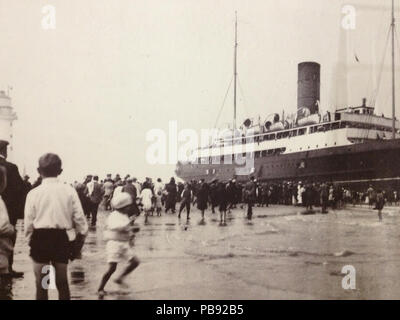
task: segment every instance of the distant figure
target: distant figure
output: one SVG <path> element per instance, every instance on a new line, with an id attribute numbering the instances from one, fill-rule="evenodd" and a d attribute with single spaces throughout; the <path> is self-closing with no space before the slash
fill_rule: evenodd
<path id="1" fill-rule="evenodd" d="M 27 175 L 26 174 L 23 178 L 24 186 L 25 184 L 26 193 L 27 193 L 31 190 L 32 186 L 32 185 L 29 180 L 31 178 Z"/>
<path id="2" fill-rule="evenodd" d="M 204 219 L 204 215 L 206 208 L 207 210 L 208 195 L 209 197 L 208 192 L 209 194 L 208 186 L 205 182 L 203 178 L 200 182 L 200 187 L 197 193 L 197 208 L 201 211 L 202 219 L 203 221 Z"/>
<path id="3" fill-rule="evenodd" d="M 145 223 L 147 223 L 149 214 L 151 212 L 152 208 L 152 200 L 153 194 L 150 186 L 148 183 L 144 183 L 143 185 L 143 189 L 140 196 L 142 204 L 143 204 L 143 208 L 145 215 Z"/>
<path id="4" fill-rule="evenodd" d="M 114 189 L 114 185 L 111 179 L 112 178 L 107 178 L 103 184 L 104 194 L 103 198 L 105 210 L 111 210 L 110 202 L 111 200 Z"/>
<path id="5" fill-rule="evenodd" d="M 218 195 L 218 200 L 220 216 L 220 224 L 225 226 L 226 222 L 226 217 L 229 198 L 228 194 L 230 191 L 227 186 L 226 187 L 224 183 L 220 182 L 218 185 L 217 193 Z"/>
<path id="6" fill-rule="evenodd" d="M 132 181 L 133 180 L 129 178 L 126 183 L 122 188 L 122 191 L 128 193 L 132 198 L 133 203 L 132 204 L 132 212 L 131 210 L 132 215 L 136 216 L 139 215 L 140 212 L 138 207 L 137 204 L 138 195 L 136 187 L 133 185 Z"/>
<path id="7" fill-rule="evenodd" d="M 154 185 L 155 206 L 158 217 L 159 216 L 161 216 L 162 204 L 162 199 L 164 187 L 164 184 L 163 184 L 161 179 L 159 177 Z"/>
<path id="8" fill-rule="evenodd" d="M 383 192 L 381 191 L 383 190 L 378 190 L 376 196 L 376 208 L 378 211 L 378 215 L 379 221 L 382 221 L 382 210 L 384 206 L 385 201 Z"/>
<path id="9" fill-rule="evenodd" d="M 171 181 L 166 185 L 167 196 L 166 194 L 166 200 L 165 213 L 166 213 L 170 210 L 172 210 L 172 213 L 175 213 L 177 194 L 177 186 L 175 182 L 175 180 L 173 177 L 169 180 Z"/>
<path id="10" fill-rule="evenodd" d="M 96 226 L 97 220 L 98 207 L 99 207 L 101 200 L 102 202 L 104 191 L 102 185 L 98 182 L 99 178 L 98 176 L 94 176 L 92 181 L 88 183 L 87 187 L 88 189 L 88 194 L 90 202 L 89 205 L 89 213 L 91 217 L 91 225 L 92 227 Z"/>
<path id="11" fill-rule="evenodd" d="M 321 212 L 322 213 L 328 213 L 327 209 L 328 203 L 329 192 L 328 187 L 326 183 L 324 183 L 321 185 L 320 192 Z"/>
<path id="12" fill-rule="evenodd" d="M 191 219 L 190 218 L 190 208 L 192 196 L 192 192 L 188 183 L 185 183 L 183 192 L 182 192 L 181 196 L 181 200 L 179 212 L 178 217 L 179 219 L 181 216 L 181 212 L 182 212 L 184 208 L 186 208 L 187 216 L 187 220 Z"/>
<path id="13" fill-rule="evenodd" d="M 251 176 L 245 187 L 245 199 L 247 206 L 247 218 L 248 220 L 252 220 L 252 215 L 253 213 L 252 208 L 256 199 L 256 189 L 255 178 L 252 176 Z"/>

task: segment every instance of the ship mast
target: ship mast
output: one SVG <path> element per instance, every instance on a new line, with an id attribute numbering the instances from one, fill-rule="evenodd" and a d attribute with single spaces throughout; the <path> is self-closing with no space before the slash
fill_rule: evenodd
<path id="1" fill-rule="evenodd" d="M 236 130 L 236 106 L 237 100 L 236 102 L 237 88 L 237 45 L 238 47 L 237 40 L 237 13 L 235 10 L 235 37 L 234 56 L 234 106 L 233 125 L 233 130 Z"/>
<path id="2" fill-rule="evenodd" d="M 392 139 L 395 139 L 396 135 L 395 134 L 396 130 L 395 125 L 396 118 L 395 120 L 395 23 L 394 4 L 394 0 L 392 0 L 392 20 L 391 24 L 392 40 Z"/>

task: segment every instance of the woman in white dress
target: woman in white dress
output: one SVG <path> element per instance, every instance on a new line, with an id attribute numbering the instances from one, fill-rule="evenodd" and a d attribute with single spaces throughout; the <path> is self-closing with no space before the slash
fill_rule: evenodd
<path id="1" fill-rule="evenodd" d="M 143 207 L 143 209 L 145 213 L 145 223 L 147 223 L 149 213 L 151 212 L 152 206 L 152 201 L 153 193 L 150 187 L 147 183 L 143 183 L 143 188 L 140 196 Z"/>

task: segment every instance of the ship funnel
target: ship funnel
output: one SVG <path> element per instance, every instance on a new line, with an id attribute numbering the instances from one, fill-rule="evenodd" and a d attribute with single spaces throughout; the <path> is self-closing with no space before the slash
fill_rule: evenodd
<path id="1" fill-rule="evenodd" d="M 303 108 L 309 109 L 311 114 L 319 113 L 318 106 L 320 99 L 320 64 L 313 62 L 303 62 L 298 65 L 298 99 L 297 103 L 298 109 Z"/>

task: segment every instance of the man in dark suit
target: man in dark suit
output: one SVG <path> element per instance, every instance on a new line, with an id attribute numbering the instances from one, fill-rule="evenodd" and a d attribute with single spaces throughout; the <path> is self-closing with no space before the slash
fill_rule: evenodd
<path id="1" fill-rule="evenodd" d="M 23 181 L 19 173 L 18 168 L 16 165 L 6 160 L 7 156 L 7 147 L 9 143 L 6 141 L 0 139 L 0 165 L 6 169 L 7 181 L 7 185 L 2 195 L 3 200 L 7 208 L 8 213 L 10 222 L 15 228 L 18 219 L 23 219 L 24 215 L 24 208 L 26 196 L 27 192 Z M 17 272 L 12 269 L 14 252 L 11 252 L 9 260 L 9 268 L 10 276 L 18 278 L 23 276 L 23 272 Z M 14 246 L 16 241 L 16 232 L 12 240 Z"/>
<path id="2" fill-rule="evenodd" d="M 91 216 L 91 224 L 93 227 L 96 226 L 98 209 L 99 205 L 103 198 L 104 192 L 102 185 L 97 181 L 99 180 L 98 176 L 94 176 L 92 181 L 87 184 L 88 192 L 90 203 L 90 207 L 89 211 Z"/>

